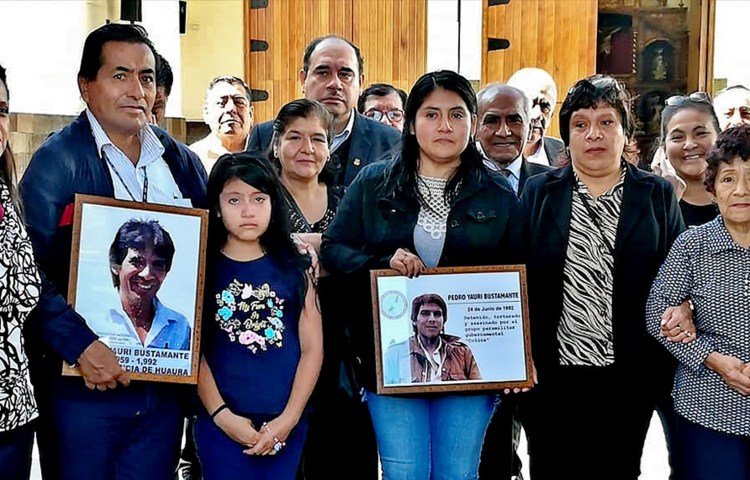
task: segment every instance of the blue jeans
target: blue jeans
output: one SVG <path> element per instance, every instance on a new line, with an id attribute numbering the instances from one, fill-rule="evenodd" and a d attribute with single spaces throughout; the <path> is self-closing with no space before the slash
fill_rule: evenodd
<path id="1" fill-rule="evenodd" d="M 676 413 L 675 418 L 674 452 L 676 457 L 675 476 L 678 480 L 750 480 L 750 438 L 732 435 L 709 429 L 688 420 Z"/>
<path id="2" fill-rule="evenodd" d="M 30 476 L 33 443 L 34 437 L 34 421 L 6 432 L 0 432 L 0 479 L 5 480 L 28 480 Z"/>
<path id="3" fill-rule="evenodd" d="M 372 419 L 382 464 L 384 480 L 469 480 L 478 478 L 478 469 L 483 439 L 493 412 L 499 401 L 496 395 L 455 395 L 428 397 L 402 397 L 378 395 L 368 391 L 367 396 L 368 406 Z"/>
<path id="4" fill-rule="evenodd" d="M 56 476 L 50 477 L 59 480 L 173 480 L 178 459 L 184 419 L 178 396 L 182 389 L 178 386 L 134 382 L 128 387 L 122 387 L 104 392 L 80 390 L 79 395 L 52 398 L 54 444 L 58 471 Z M 79 389 L 85 389 L 82 380 L 76 378 L 80 383 Z"/>

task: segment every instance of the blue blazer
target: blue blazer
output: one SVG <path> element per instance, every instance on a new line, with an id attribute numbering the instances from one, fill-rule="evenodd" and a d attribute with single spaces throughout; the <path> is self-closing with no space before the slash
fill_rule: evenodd
<path id="1" fill-rule="evenodd" d="M 26 223 L 42 278 L 42 291 L 39 303 L 30 316 L 25 327 L 25 333 L 33 375 L 38 362 L 43 356 L 47 374 L 59 375 L 62 359 L 73 365 L 89 344 L 98 338 L 85 323 L 84 319 L 68 305 L 67 296 L 72 234 L 72 207 L 76 193 L 114 198 L 114 189 L 109 170 L 96 151 L 96 144 L 85 111 L 67 127 L 49 137 L 33 156 L 20 184 L 20 195 L 24 206 Z M 198 157 L 183 144 L 175 141 L 164 130 L 151 126 L 165 149 L 163 157 L 184 197 L 190 199 L 194 207 L 206 207 L 206 173 Z"/>
<path id="2" fill-rule="evenodd" d="M 400 144 L 400 135 L 396 129 L 382 124 L 355 112 L 355 118 L 350 138 L 351 142 L 344 169 L 344 181 L 343 186 L 347 186 L 351 183 L 362 168 L 371 163 L 386 159 L 395 154 Z M 267 153 L 272 137 L 272 120 L 255 126 L 252 131 L 247 150 L 259 153 Z"/>

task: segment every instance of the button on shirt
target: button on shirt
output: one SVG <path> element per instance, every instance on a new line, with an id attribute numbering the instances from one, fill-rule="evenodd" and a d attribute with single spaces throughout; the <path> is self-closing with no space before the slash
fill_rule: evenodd
<path id="1" fill-rule="evenodd" d="M 562 314 L 557 333 L 559 344 L 560 365 L 605 366 L 614 363 L 613 318 L 612 304 L 614 280 L 613 276 L 614 260 L 606 244 L 614 246 L 622 202 L 625 170 L 623 170 L 618 183 L 595 199 L 590 194 L 585 184 L 575 177 L 578 193 L 573 190 L 569 236 L 564 267 Z M 598 228 L 587 211 L 581 195 L 585 197 L 592 210 L 597 217 L 602 228 Z M 602 238 L 606 236 L 607 242 Z"/>
<path id="2" fill-rule="evenodd" d="M 647 327 L 650 333 L 679 360 L 672 393 L 675 410 L 683 417 L 707 428 L 735 435 L 750 436 L 750 398 L 729 387 L 718 373 L 705 366 L 704 361 L 712 351 L 731 356 L 750 363 L 750 250 L 743 248 L 733 241 L 720 216 L 710 222 L 688 230 L 678 237 L 672 247 L 653 284 L 646 309 Z M 697 332 L 696 340 L 687 344 L 670 342 L 660 335 L 661 316 L 666 308 L 680 304 L 688 298 L 694 303 L 694 321 Z"/>
<path id="3" fill-rule="evenodd" d="M 113 143 L 89 109 L 85 109 L 100 157 L 104 158 L 112 179 L 115 198 L 123 200 L 140 202 L 144 200 L 144 186 L 147 191 L 147 202 L 152 203 L 180 206 L 191 206 L 190 199 L 184 199 L 180 190 L 176 183 L 168 166 L 163 158 L 164 148 L 156 135 L 148 125 L 144 125 L 139 133 L 141 141 L 141 150 L 139 159 L 136 165 L 117 147 Z"/>

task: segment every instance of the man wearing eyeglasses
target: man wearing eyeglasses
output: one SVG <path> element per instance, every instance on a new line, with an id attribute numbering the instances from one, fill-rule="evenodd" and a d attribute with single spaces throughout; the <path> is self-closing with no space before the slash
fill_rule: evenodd
<path id="1" fill-rule="evenodd" d="M 399 132 L 403 131 L 404 121 L 404 110 L 407 99 L 407 93 L 389 84 L 377 83 L 371 85 L 360 95 L 358 103 L 358 111 L 365 116 L 397 129 Z"/>
<path id="2" fill-rule="evenodd" d="M 303 57 L 303 64 L 299 76 L 305 98 L 321 102 L 334 117 L 334 137 L 330 148 L 331 156 L 328 167 L 332 174 L 336 185 L 348 186 L 362 168 L 368 164 L 388 157 L 399 142 L 398 132 L 357 112 L 357 103 L 365 77 L 363 69 L 364 63 L 359 48 L 343 37 L 329 35 L 315 39 L 308 44 Z M 266 122 L 256 126 L 251 133 L 248 150 L 262 152 L 267 151 L 272 135 L 272 122 Z"/>
<path id="3" fill-rule="evenodd" d="M 525 146 L 523 154 L 529 162 L 545 165 L 555 166 L 557 159 L 564 149 L 564 144 L 560 139 L 546 136 L 546 132 L 551 122 L 557 99 L 557 91 L 555 82 L 551 75 L 543 69 L 537 68 L 522 68 L 514 73 L 507 82 L 508 85 L 518 88 L 523 91 L 530 100 L 532 109 L 531 114 L 532 129 Z"/>
<path id="4" fill-rule="evenodd" d="M 246 150 L 250 131 L 253 126 L 253 108 L 251 104 L 251 91 L 247 85 L 242 79 L 232 76 L 219 76 L 211 81 L 207 90 L 204 108 L 204 121 L 209 127 L 211 131 L 206 137 L 190 145 L 190 149 L 194 151 L 200 158 L 207 172 L 210 172 L 214 164 L 222 154 L 241 152 Z"/>

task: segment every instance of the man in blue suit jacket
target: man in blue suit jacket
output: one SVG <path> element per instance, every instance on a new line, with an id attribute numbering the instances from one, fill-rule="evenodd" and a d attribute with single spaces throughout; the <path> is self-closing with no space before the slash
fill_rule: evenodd
<path id="1" fill-rule="evenodd" d="M 399 143 L 399 132 L 360 114 L 355 110 L 364 79 L 363 62 L 359 48 L 344 38 L 332 35 L 315 39 L 306 48 L 303 60 L 303 66 L 299 74 L 303 92 L 307 99 L 320 101 L 334 117 L 334 135 L 331 151 L 330 166 L 337 184 L 347 186 L 351 183 L 361 169 L 368 164 L 388 157 L 391 152 Z M 269 121 L 255 126 L 248 144 L 248 151 L 266 152 L 271 142 L 273 133 L 273 122 Z"/>
<path id="2" fill-rule="evenodd" d="M 360 400 L 358 392 L 351 392 L 352 398 L 341 393 L 340 372 L 349 368 L 354 361 L 347 360 L 346 347 L 349 343 L 340 319 L 352 313 L 342 310 L 341 302 L 334 298 L 339 279 L 332 276 L 321 282 L 319 293 L 322 313 L 326 320 L 324 330 L 326 356 L 313 399 L 313 408 L 310 415 L 308 437 L 303 458 L 303 475 L 306 480 L 330 478 L 331 473 L 329 443 L 331 437 L 341 439 L 336 446 L 338 457 L 347 459 L 346 468 L 340 462 L 336 467 L 336 473 L 342 478 L 357 478 L 363 480 L 376 480 L 378 476 L 377 450 L 368 410 Z M 337 185 L 348 186 L 366 165 L 388 157 L 399 145 L 399 131 L 366 117 L 355 111 L 364 79 L 362 56 L 358 47 L 342 37 L 331 35 L 313 40 L 307 47 L 299 75 L 305 97 L 322 103 L 334 117 L 334 135 L 331 147 L 330 167 Z M 247 150 L 266 152 L 273 137 L 272 121 L 254 126 Z"/>
<path id="3" fill-rule="evenodd" d="M 108 24 L 91 32 L 85 42 L 77 81 L 87 109 L 71 124 L 49 138 L 34 155 L 20 185 L 28 230 L 42 277 L 41 300 L 27 322 L 24 333 L 29 352 L 31 373 L 40 412 L 38 436 L 44 479 L 99 480 L 104 478 L 163 479 L 173 476 L 178 456 L 183 422 L 181 400 L 187 392 L 180 385 L 130 381 L 111 349 L 103 343 L 67 301 L 74 197 L 76 193 L 179 206 L 205 207 L 207 177 L 198 157 L 157 127 L 148 124 L 156 94 L 156 51 L 142 31 L 130 25 Z M 84 377 L 61 377 L 62 361 L 78 366 Z"/>

